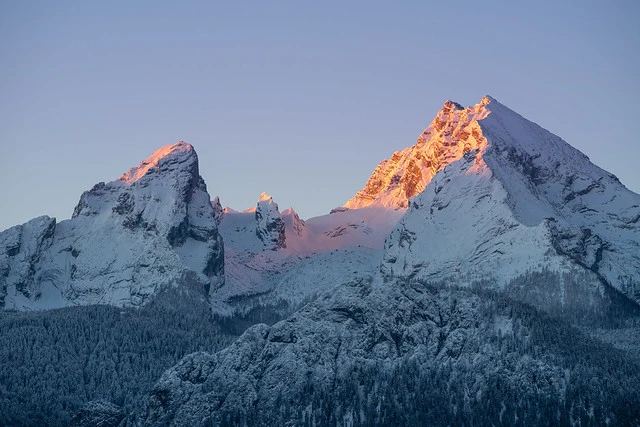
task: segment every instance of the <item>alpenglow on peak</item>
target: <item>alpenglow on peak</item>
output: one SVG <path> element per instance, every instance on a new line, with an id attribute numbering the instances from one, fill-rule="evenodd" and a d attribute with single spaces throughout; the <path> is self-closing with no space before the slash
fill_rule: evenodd
<path id="1" fill-rule="evenodd" d="M 493 111 L 487 105 L 500 104 L 488 95 L 483 97 L 480 103 L 466 108 L 454 101 L 446 101 L 431 123 L 418 138 L 416 144 L 403 150 L 394 152 L 391 158 L 381 162 L 372 174 L 364 188 L 343 205 L 348 208 L 360 208 L 373 205 L 395 209 L 406 209 L 410 198 L 422 192 L 436 173 L 452 162 L 460 159 L 466 152 L 486 146 L 487 142 L 479 123 Z"/>
<path id="2" fill-rule="evenodd" d="M 181 142 L 161 148 L 115 181 L 98 183 L 82 194 L 71 219 L 56 223 L 54 218 L 42 217 L 0 233 L 0 307 L 20 310 L 63 307 L 69 305 L 110 304 L 120 306 L 141 306 L 152 300 L 166 286 L 184 282 L 187 276 L 207 292 L 224 284 L 224 247 L 216 225 L 218 217 L 199 171 L 197 154 L 190 144 Z"/>
<path id="3" fill-rule="evenodd" d="M 265 192 L 262 192 L 260 195 L 259 199 L 258 201 L 260 202 L 265 201 L 272 200 L 272 196 L 271 196 Z"/>
<path id="4" fill-rule="evenodd" d="M 126 183 L 130 185 L 138 181 L 146 175 L 156 172 L 161 172 L 165 170 L 172 169 L 170 164 L 174 163 L 181 164 L 193 159 L 197 165 L 197 155 L 192 145 L 182 141 L 176 143 L 164 146 L 156 150 L 146 159 L 122 175 L 118 180 Z"/>

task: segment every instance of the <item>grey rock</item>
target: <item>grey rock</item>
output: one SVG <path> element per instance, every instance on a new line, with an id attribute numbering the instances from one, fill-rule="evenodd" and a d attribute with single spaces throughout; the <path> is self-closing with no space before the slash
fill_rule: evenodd
<path id="1" fill-rule="evenodd" d="M 277 205 L 270 196 L 263 192 L 257 204 L 255 214 L 256 224 L 256 236 L 263 242 L 265 249 L 275 250 L 285 248 L 286 246 L 285 224 L 280 213 Z"/>

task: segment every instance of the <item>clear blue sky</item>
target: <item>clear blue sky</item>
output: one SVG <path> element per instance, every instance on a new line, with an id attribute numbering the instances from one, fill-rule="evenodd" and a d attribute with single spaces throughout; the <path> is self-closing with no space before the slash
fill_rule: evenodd
<path id="1" fill-rule="evenodd" d="M 82 192 L 100 181 L 111 181 L 161 146 L 185 139 L 199 152 L 201 172 L 212 196 L 219 195 L 223 204 L 240 210 L 253 206 L 262 191 L 270 193 L 283 209 L 291 205 L 305 218 L 321 214 L 346 201 L 363 185 L 379 161 L 412 144 L 448 98 L 472 106 L 486 93 L 570 142 L 600 166 L 616 174 L 627 187 L 640 193 L 638 118 L 640 91 L 640 2 L 612 1 L 472 2 L 312 2 L 12 1 L 0 1 L 0 230 L 42 214 L 68 219 Z"/>

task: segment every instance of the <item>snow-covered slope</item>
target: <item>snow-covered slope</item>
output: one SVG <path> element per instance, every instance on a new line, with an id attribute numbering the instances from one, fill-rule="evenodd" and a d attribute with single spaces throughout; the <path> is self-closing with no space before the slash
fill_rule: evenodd
<path id="1" fill-rule="evenodd" d="M 282 302 L 295 306 L 330 286 L 356 278 L 372 274 L 379 268 L 384 240 L 404 212 L 377 206 L 351 210 L 342 208 L 334 209 L 332 213 L 303 221 L 291 207 L 280 212 L 272 198 L 263 193 L 255 208 L 240 212 L 226 208 L 221 218 L 220 231 L 225 243 L 225 285 L 213 292 L 213 307 L 216 312 L 227 313 L 237 310 L 246 311 L 258 305 L 276 305 Z"/>
<path id="2" fill-rule="evenodd" d="M 432 281 L 451 281 L 457 284 L 491 282 L 501 288 L 515 278 L 528 272 L 545 270 L 584 276 L 583 290 L 594 295 L 603 293 L 601 286 L 611 286 L 636 302 L 640 302 L 640 196 L 626 189 L 615 176 L 592 164 L 587 157 L 556 136 L 522 117 L 490 97 L 485 97 L 480 104 L 465 109 L 449 101 L 412 151 L 440 152 L 439 169 L 424 191 L 411 202 L 407 213 L 386 241 L 382 272 L 388 276 L 417 277 Z M 387 203 L 386 194 L 396 194 L 392 188 L 372 203 Z M 443 150 L 443 134 L 447 139 Z"/>
<path id="3" fill-rule="evenodd" d="M 98 184 L 82 195 L 71 219 L 56 224 L 55 218 L 41 217 L 0 233 L 0 299 L 5 309 L 48 308 L 99 303 L 128 306 L 141 306 L 163 286 L 177 282 L 186 275 L 192 275 L 207 289 L 220 287 L 224 283 L 223 248 L 217 229 L 214 210 L 204 182 L 199 174 L 197 154 L 191 145 L 181 142 L 158 149 L 148 158 L 113 182 Z"/>

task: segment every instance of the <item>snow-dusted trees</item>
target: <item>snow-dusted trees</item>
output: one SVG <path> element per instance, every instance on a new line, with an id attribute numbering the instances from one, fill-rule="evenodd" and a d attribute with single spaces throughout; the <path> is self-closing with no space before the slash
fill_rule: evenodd
<path id="1" fill-rule="evenodd" d="M 147 307 L 138 310 L 101 306 L 76 307 L 43 312 L 0 312 L 0 425 L 66 425 L 86 402 L 104 398 L 129 412 L 144 402 L 144 396 L 163 371 L 179 361 L 181 357 L 194 351 L 216 351 L 232 341 L 230 335 L 221 334 L 199 292 L 179 292 L 172 287 Z"/>

